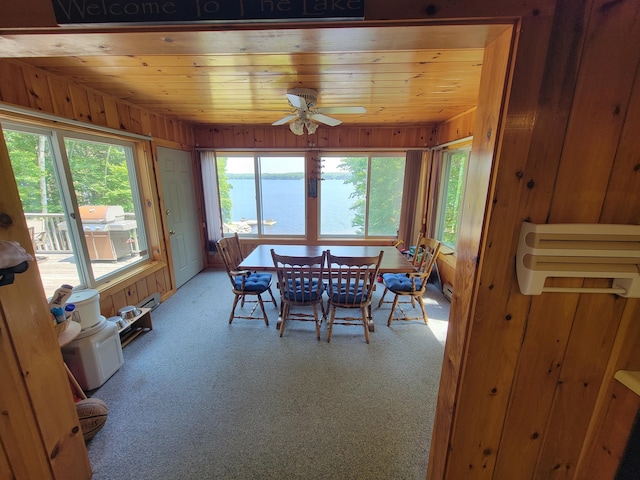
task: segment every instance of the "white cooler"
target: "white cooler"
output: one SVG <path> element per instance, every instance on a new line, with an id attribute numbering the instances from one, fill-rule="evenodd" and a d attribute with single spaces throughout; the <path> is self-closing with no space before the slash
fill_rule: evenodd
<path id="1" fill-rule="evenodd" d="M 92 390 L 101 386 L 123 365 L 124 361 L 118 328 L 114 322 L 109 322 L 101 315 L 98 323 L 91 327 L 82 330 L 75 340 L 62 348 L 62 354 L 65 362 L 83 390 Z"/>

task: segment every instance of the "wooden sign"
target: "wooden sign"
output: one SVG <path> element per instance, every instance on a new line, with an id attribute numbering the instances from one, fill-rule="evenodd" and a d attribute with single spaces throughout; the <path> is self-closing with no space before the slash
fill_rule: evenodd
<path id="1" fill-rule="evenodd" d="M 364 0 L 53 0 L 54 11 L 58 24 L 132 23 L 147 24 L 155 24 L 179 22 L 253 21 L 337 19 L 364 19 Z"/>

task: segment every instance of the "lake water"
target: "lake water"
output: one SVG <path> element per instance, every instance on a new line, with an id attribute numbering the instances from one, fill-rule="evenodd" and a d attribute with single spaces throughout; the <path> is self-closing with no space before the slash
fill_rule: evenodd
<path id="1" fill-rule="evenodd" d="M 265 225 L 263 229 L 264 234 L 271 235 L 305 235 L 305 182 L 300 180 L 264 179 L 262 183 L 263 193 L 263 220 L 272 220 L 276 222 L 272 225 Z M 345 184 L 343 180 L 326 180 L 319 182 L 318 194 L 321 201 L 321 222 L 323 234 L 347 235 L 356 233 L 356 228 L 351 226 L 353 215 L 349 207 L 354 201 L 348 197 L 353 190 L 353 185 Z M 231 186 L 232 220 L 236 222 L 242 219 L 253 220 L 257 219 L 254 180 L 250 179 L 228 179 Z M 253 226 L 251 233 L 257 234 L 257 226 Z"/>

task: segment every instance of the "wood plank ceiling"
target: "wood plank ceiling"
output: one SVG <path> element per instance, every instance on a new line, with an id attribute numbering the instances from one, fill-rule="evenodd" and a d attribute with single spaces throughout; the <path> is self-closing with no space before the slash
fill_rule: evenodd
<path id="1" fill-rule="evenodd" d="M 0 33 L 0 57 L 10 57 L 73 80 L 78 83 L 156 112 L 198 125 L 268 125 L 293 111 L 284 95 L 289 88 L 302 87 L 319 90 L 318 107 L 362 106 L 368 110 L 363 114 L 334 114 L 345 125 L 416 125 L 437 123 L 453 117 L 475 106 L 478 93 L 484 46 L 504 29 L 504 25 L 390 26 L 350 26 L 330 27 L 324 25 L 316 28 L 206 30 L 169 29 L 159 32 L 146 29 L 92 32 L 66 29 L 46 30 L 36 34 Z"/>

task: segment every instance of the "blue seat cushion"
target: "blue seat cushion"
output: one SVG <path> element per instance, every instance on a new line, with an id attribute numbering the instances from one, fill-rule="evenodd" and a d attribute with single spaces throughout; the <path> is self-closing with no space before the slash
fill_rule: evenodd
<path id="1" fill-rule="evenodd" d="M 398 274 L 391 273 L 383 274 L 383 282 L 386 287 L 390 290 L 394 292 L 403 292 L 405 293 L 412 292 L 412 279 L 405 274 L 397 273 Z M 421 290 L 422 286 L 422 278 L 415 278 L 415 290 L 417 291 Z"/>
<path id="2" fill-rule="evenodd" d="M 269 288 L 271 281 L 272 276 L 268 273 L 251 273 L 245 280 L 244 291 L 251 292 L 264 292 Z M 234 278 L 234 284 L 236 289 L 238 290 L 242 289 L 242 281 L 243 277 L 239 275 Z"/>
<path id="3" fill-rule="evenodd" d="M 363 298 L 363 282 L 357 282 L 359 283 L 341 284 L 334 284 L 331 299 L 333 302 L 343 304 L 358 304 L 362 302 Z"/>
<path id="4" fill-rule="evenodd" d="M 283 293 L 284 297 L 288 300 L 299 302 L 309 302 L 314 301 L 320 298 L 324 291 L 324 285 L 321 285 L 320 289 L 318 289 L 318 279 L 313 279 L 309 282 L 306 278 L 304 282 L 289 280 L 287 288 Z"/>

